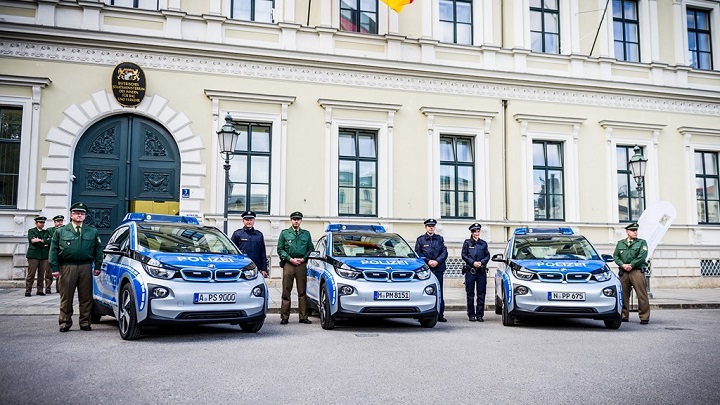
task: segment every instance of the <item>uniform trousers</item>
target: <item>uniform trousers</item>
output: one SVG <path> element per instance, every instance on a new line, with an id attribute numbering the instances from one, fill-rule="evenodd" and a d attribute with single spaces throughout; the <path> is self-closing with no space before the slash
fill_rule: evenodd
<path id="1" fill-rule="evenodd" d="M 28 269 L 26 277 L 25 293 L 30 293 L 37 274 L 37 293 L 43 292 L 44 288 L 46 273 L 50 273 L 49 263 L 47 259 L 28 259 Z"/>
<path id="2" fill-rule="evenodd" d="M 91 315 L 93 302 L 92 291 L 93 293 L 92 268 L 92 263 L 78 265 L 72 264 L 65 264 L 61 265 L 61 277 L 58 279 L 60 292 L 60 306 L 59 325 L 69 327 L 72 325 L 73 306 L 75 291 L 77 289 L 79 305 L 79 323 L 81 327 L 91 325 Z"/>
<path id="3" fill-rule="evenodd" d="M 50 269 L 48 263 L 48 268 L 46 269 L 45 276 L 45 289 L 47 293 L 51 293 L 51 287 L 53 279 L 52 273 Z M 57 290 L 57 282 L 56 284 L 56 292 Z"/>
<path id="4" fill-rule="evenodd" d="M 307 299 L 306 295 L 307 273 L 307 264 L 304 262 L 298 266 L 293 265 L 289 262 L 286 262 L 283 268 L 281 312 L 281 319 L 285 320 L 289 319 L 291 304 L 291 293 L 293 286 L 293 281 L 295 281 L 297 289 L 299 319 L 303 320 L 308 318 L 307 311 Z"/>
<path id="5" fill-rule="evenodd" d="M 483 317 L 485 304 L 487 280 L 485 268 L 476 268 L 473 275 L 472 270 L 468 270 L 465 275 L 465 285 L 467 304 L 467 312 L 468 316 Z M 477 301 L 475 301 L 475 297 L 477 294 Z"/>
<path id="6" fill-rule="evenodd" d="M 650 308 L 648 296 L 646 288 L 646 283 L 645 274 L 639 269 L 634 269 L 630 271 L 625 271 L 623 275 L 620 278 L 622 289 L 622 319 L 629 319 L 629 306 L 631 287 L 633 287 L 638 300 L 638 313 L 640 320 L 649 320 L 650 316 Z"/>
<path id="7" fill-rule="evenodd" d="M 445 304 L 444 299 L 443 281 L 444 277 L 444 271 L 434 271 L 433 269 L 433 273 L 436 277 L 438 281 L 439 285 L 439 289 L 441 296 L 440 306 L 439 311 L 439 317 L 443 317 L 444 315 Z"/>

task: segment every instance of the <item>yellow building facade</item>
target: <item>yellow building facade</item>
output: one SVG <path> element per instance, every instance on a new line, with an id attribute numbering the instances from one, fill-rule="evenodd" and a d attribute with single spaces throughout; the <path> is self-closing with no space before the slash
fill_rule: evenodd
<path id="1" fill-rule="evenodd" d="M 0 106 L 2 110 L 0 216 L 0 279 L 10 282 L 24 278 L 26 237 L 36 215 L 66 214 L 73 201 L 88 202 L 91 222 L 108 233 L 127 212 L 148 209 L 197 216 L 222 230 L 225 204 L 229 207 L 228 230 L 242 226 L 240 213 L 248 209 L 258 212 L 256 227 L 264 232 L 270 253 L 293 211 L 304 212 L 304 226 L 317 238 L 329 223 L 378 223 L 412 241 L 424 232 L 423 219 L 435 218 L 450 250 L 452 279 L 470 223 L 480 222 L 492 253 L 500 253 L 516 226 L 570 227 L 588 237 L 601 253 L 611 253 L 626 225 L 655 203 L 666 200 L 678 214 L 652 258 L 653 286 L 720 286 L 720 207 L 718 165 L 720 150 L 720 2 L 713 0 L 441 0 L 418 0 L 396 13 L 381 1 L 293 0 L 10 1 L 0 1 Z M 228 114 L 241 134 L 240 146 L 230 164 L 231 195 L 225 198 L 225 173 L 217 135 Z M 135 103 L 117 99 L 118 66 L 138 66 L 145 84 Z M 638 191 L 628 163 L 637 146 L 648 162 L 642 192 Z"/>

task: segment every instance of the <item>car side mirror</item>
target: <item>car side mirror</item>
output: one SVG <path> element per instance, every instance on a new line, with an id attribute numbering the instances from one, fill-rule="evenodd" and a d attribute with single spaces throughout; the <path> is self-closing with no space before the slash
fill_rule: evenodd
<path id="1" fill-rule="evenodd" d="M 602 254 L 601 257 L 603 261 L 608 262 L 614 262 L 614 260 L 613 256 L 606 254 Z"/>
<path id="2" fill-rule="evenodd" d="M 122 254 L 122 251 L 121 251 L 119 246 L 114 244 L 108 244 L 103 251 L 104 254 Z"/>
<path id="3" fill-rule="evenodd" d="M 311 251 L 308 257 L 311 259 L 321 259 L 322 257 L 321 253 L 318 251 Z"/>
<path id="4" fill-rule="evenodd" d="M 495 262 L 505 262 L 505 260 L 503 254 L 496 254 L 492 256 L 491 260 Z"/>

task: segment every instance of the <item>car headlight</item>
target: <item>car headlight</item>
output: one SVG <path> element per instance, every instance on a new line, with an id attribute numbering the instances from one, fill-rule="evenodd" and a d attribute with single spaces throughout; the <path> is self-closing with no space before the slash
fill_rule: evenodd
<path id="1" fill-rule="evenodd" d="M 256 265 L 252 262 L 251 263 L 241 269 L 242 275 L 245 279 L 251 280 L 257 278 L 258 276 L 258 270 Z"/>
<path id="2" fill-rule="evenodd" d="M 427 265 L 422 265 L 424 266 L 416 270 L 416 274 L 419 280 L 425 280 L 429 278 L 431 274 L 431 270 L 430 269 Z"/>
<path id="3" fill-rule="evenodd" d="M 521 280 L 528 281 L 533 279 L 536 275 L 536 273 L 520 268 L 522 269 L 517 269 L 513 270 L 513 275 L 517 278 Z"/>
<path id="4" fill-rule="evenodd" d="M 603 282 L 608 280 L 611 278 L 612 274 L 611 270 L 607 269 L 603 271 L 598 273 L 594 273 L 593 275 L 595 279 L 599 282 Z"/>
<path id="5" fill-rule="evenodd" d="M 359 271 L 352 268 L 343 262 L 340 266 L 336 267 L 335 268 L 336 273 L 342 277 L 344 278 L 351 279 L 357 279 L 362 273 Z"/>
<path id="6" fill-rule="evenodd" d="M 156 278 L 165 279 L 170 279 L 174 277 L 176 270 L 170 269 L 163 266 L 162 263 L 155 259 L 151 259 L 146 263 L 142 263 L 144 270 L 151 276 Z"/>

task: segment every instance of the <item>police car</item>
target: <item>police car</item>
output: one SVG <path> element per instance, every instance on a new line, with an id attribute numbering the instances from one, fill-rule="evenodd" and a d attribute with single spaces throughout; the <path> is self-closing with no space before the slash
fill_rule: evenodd
<path id="1" fill-rule="evenodd" d="M 495 276 L 495 312 L 502 315 L 502 325 L 513 326 L 517 319 L 539 316 L 602 319 L 608 329 L 618 329 L 621 324 L 622 294 L 620 281 L 606 264 L 614 259 L 609 255 L 599 255 L 587 239 L 574 233 L 571 228 L 542 229 L 525 227 L 516 229 L 503 254 L 493 255 L 492 260 L 500 263 Z"/>
<path id="2" fill-rule="evenodd" d="M 336 319 L 365 317 L 410 318 L 418 319 L 422 326 L 431 328 L 436 325 L 439 312 L 440 294 L 437 280 L 430 269 L 401 236 L 394 233 L 387 233 L 381 225 L 353 225 L 331 224 L 316 245 L 316 251 L 311 253 L 307 268 L 307 297 L 310 305 L 318 309 L 322 329 L 333 329 Z"/>
<path id="3" fill-rule="evenodd" d="M 93 293 L 94 301 L 92 322 L 96 323 L 103 314 L 117 318 L 121 337 L 126 340 L 138 339 L 144 327 L 166 324 L 213 323 L 239 324 L 243 331 L 253 333 L 259 331 L 263 325 L 268 306 L 268 291 L 263 277 L 258 277 L 257 267 L 246 255 L 242 254 L 224 234 L 214 227 L 201 226 L 196 218 L 152 214 L 130 213 L 112 234 L 106 247 L 100 275 L 94 278 Z"/>

